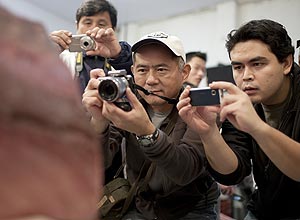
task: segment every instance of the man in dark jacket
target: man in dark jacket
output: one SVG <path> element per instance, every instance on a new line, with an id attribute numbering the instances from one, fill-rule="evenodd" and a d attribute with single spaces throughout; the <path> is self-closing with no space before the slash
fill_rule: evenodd
<path id="1" fill-rule="evenodd" d="M 63 30 L 53 31 L 50 35 L 50 39 L 59 47 L 60 57 L 70 70 L 74 79 L 79 85 L 80 95 L 82 95 L 87 84 L 90 78 L 90 71 L 96 68 L 100 68 L 104 69 L 106 73 L 113 68 L 116 69 L 126 69 L 127 73 L 131 74 L 132 57 L 131 52 L 131 46 L 126 42 L 122 41 L 118 41 L 115 31 L 117 24 L 117 12 L 114 6 L 109 2 L 105 0 L 88 0 L 83 2 L 76 12 L 76 22 L 77 34 L 86 34 L 92 36 L 97 45 L 96 50 L 71 52 L 69 50 L 72 34 L 70 31 Z M 121 155 L 119 152 L 115 158 L 113 164 L 105 173 L 105 180 L 106 182 L 112 179 L 113 174 L 120 165 Z"/>
<path id="2" fill-rule="evenodd" d="M 189 89 L 183 92 L 177 107 L 182 118 L 200 134 L 213 176 L 223 184 L 235 184 L 239 182 L 253 170 L 256 188 L 248 205 L 249 214 L 244 219 L 300 219 L 299 205 L 300 201 L 300 145 L 300 69 L 293 61 L 294 49 L 285 27 L 278 23 L 270 20 L 253 20 L 228 35 L 227 47 L 233 68 L 233 74 L 237 86 L 224 82 L 214 82 L 209 86 L 214 89 L 224 89 L 228 91 L 221 101 L 220 107 L 215 106 L 194 108 L 190 106 L 188 97 Z M 215 123 L 217 111 L 220 115 L 221 121 L 225 121 L 222 126 L 222 137 Z"/>
<path id="3" fill-rule="evenodd" d="M 123 41 L 119 42 L 116 35 L 115 31 L 117 23 L 117 12 L 112 4 L 105 0 L 88 0 L 83 2 L 81 6 L 77 9 L 76 16 L 76 22 L 77 34 L 86 34 L 90 36 L 95 40 L 97 45 L 95 50 L 71 52 L 69 50 L 72 40 L 72 32 L 64 30 L 53 31 L 50 35 L 50 39 L 57 44 L 61 53 L 60 57 L 69 68 L 74 78 L 78 79 L 82 93 L 88 82 L 90 77 L 89 73 L 91 69 L 98 68 L 103 68 L 106 72 L 111 69 L 111 65 L 115 69 L 126 69 L 129 74 L 132 63 L 131 50 L 130 45 Z"/>
<path id="4" fill-rule="evenodd" d="M 199 136 L 184 123 L 178 115 L 176 104 L 184 81 L 190 72 L 190 66 L 185 63 L 185 53 L 181 41 L 176 37 L 161 32 L 157 32 L 145 36 L 132 46 L 133 62 L 132 70 L 136 85 L 139 90 L 137 96 L 127 87 L 126 96 L 133 110 L 125 111 L 114 104 L 104 100 L 98 94 L 98 87 L 103 81 L 96 78 L 104 76 L 103 70 L 93 70 L 86 91 L 83 96 L 83 103 L 92 116 L 91 123 L 98 134 L 103 146 L 104 158 L 106 162 L 105 166 L 109 167 L 114 156 L 122 147 L 126 161 L 126 171 L 129 181 L 133 184 L 141 173 L 144 180 L 140 182 L 144 190 L 137 194 L 133 200 L 134 205 L 122 219 L 166 219 L 170 220 L 179 219 L 217 219 L 215 208 L 219 193 L 216 182 L 213 181 L 207 170 L 207 163 Z M 126 142 L 126 146 L 120 147 L 122 138 Z"/>

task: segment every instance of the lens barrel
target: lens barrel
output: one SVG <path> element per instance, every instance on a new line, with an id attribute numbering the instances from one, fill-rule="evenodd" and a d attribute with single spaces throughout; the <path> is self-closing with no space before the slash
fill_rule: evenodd
<path id="1" fill-rule="evenodd" d="M 89 36 L 85 36 L 81 38 L 80 41 L 80 46 L 83 50 L 87 51 L 90 50 L 94 50 L 96 47 L 95 41 L 90 37 Z"/>
<path id="2" fill-rule="evenodd" d="M 107 78 L 102 80 L 99 85 L 98 90 L 99 94 L 102 99 L 110 102 L 114 102 L 121 98 L 125 95 L 127 84 L 128 84 L 126 79 L 123 77 L 107 77 Z"/>

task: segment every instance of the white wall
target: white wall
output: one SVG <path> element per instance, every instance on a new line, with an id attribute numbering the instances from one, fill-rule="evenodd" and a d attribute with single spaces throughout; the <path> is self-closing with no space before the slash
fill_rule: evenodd
<path id="1" fill-rule="evenodd" d="M 207 52 L 208 58 L 207 67 L 217 66 L 220 63 L 225 64 L 229 64 L 228 55 L 224 45 L 227 33 L 244 23 L 252 19 L 256 19 L 265 18 L 272 19 L 281 23 L 286 27 L 295 45 L 297 39 L 300 39 L 300 0 L 233 0 L 217 4 L 215 7 L 183 15 L 149 23 L 131 23 L 120 27 L 119 35 L 120 39 L 126 40 L 131 44 L 138 40 L 142 36 L 148 33 L 159 30 L 164 31 L 170 34 L 176 35 L 182 39 L 186 52 L 194 50 L 199 50 Z"/>
<path id="2" fill-rule="evenodd" d="M 42 9 L 31 3 L 25 0 L 0 0 L 0 5 L 7 9 L 13 13 L 19 16 L 24 17 L 30 20 L 38 22 L 42 24 L 47 32 L 48 33 L 55 30 L 64 29 L 69 30 L 73 32 L 76 32 L 75 18 L 74 17 L 74 21 L 70 21 L 63 18 L 59 17 L 54 14 Z M 40 0 L 43 1 L 45 0 Z"/>
<path id="3" fill-rule="evenodd" d="M 150 22 L 129 23 L 119 27 L 118 35 L 120 40 L 125 40 L 132 44 L 145 34 L 159 30 L 179 36 L 183 41 L 186 51 L 200 50 L 208 53 L 208 60 L 207 67 L 215 66 L 220 63 L 227 64 L 229 63 L 227 52 L 224 45 L 227 33 L 244 23 L 252 19 L 269 18 L 277 21 L 285 25 L 295 45 L 297 39 L 300 39 L 300 0 L 227 0 L 212 7 L 201 10 L 191 12 L 191 13 L 156 21 Z M 27 0 L 0 0 L 0 3 L 13 12 L 17 14 L 40 22 L 44 25 L 47 32 L 60 29 L 66 29 L 75 32 L 75 22 L 57 16 L 32 4 Z M 68 8 L 64 9 L 75 11 L 75 9 Z M 68 0 L 71 2 L 76 2 L 73 0 Z M 168 10 L 166 9 L 158 9 L 156 10 Z M 74 4 L 73 8 L 78 7 Z M 57 3 L 55 0 L 53 4 Z"/>

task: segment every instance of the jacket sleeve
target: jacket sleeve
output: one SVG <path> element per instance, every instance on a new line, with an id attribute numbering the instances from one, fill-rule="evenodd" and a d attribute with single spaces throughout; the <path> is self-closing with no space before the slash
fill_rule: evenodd
<path id="1" fill-rule="evenodd" d="M 222 135 L 225 141 L 235 153 L 238 159 L 238 167 L 233 173 L 225 175 L 219 173 L 213 169 L 209 165 L 209 170 L 213 177 L 219 182 L 225 185 L 234 185 L 239 183 L 247 176 L 251 173 L 251 162 L 252 148 L 253 144 L 252 141 L 254 141 L 251 136 L 243 132 L 236 129 L 230 122 L 226 120 L 222 125 Z"/>
<path id="2" fill-rule="evenodd" d="M 206 168 L 207 163 L 205 158 L 203 149 L 201 141 L 199 135 L 195 132 L 188 128 L 188 126 L 179 118 L 177 122 L 171 135 L 169 136 L 165 133 L 159 129 L 159 137 L 157 141 L 154 145 L 147 147 L 141 147 L 143 151 L 146 156 L 150 160 L 156 165 L 159 170 L 160 175 L 161 176 L 157 178 L 164 178 L 163 182 L 169 182 L 170 180 L 177 185 L 183 186 L 189 184 L 197 178 L 202 175 L 207 175 Z"/>
<path id="3" fill-rule="evenodd" d="M 112 164 L 114 157 L 120 149 L 121 148 L 122 136 L 120 132 L 117 131 L 119 130 L 114 129 L 112 125 L 110 125 L 103 134 L 99 135 L 100 142 L 100 146 L 102 146 L 102 150 L 105 168 L 105 169 L 109 168 Z"/>
<path id="4" fill-rule="evenodd" d="M 121 48 L 121 52 L 119 56 L 115 59 L 108 59 L 108 61 L 116 70 L 125 69 L 127 72 L 127 74 L 132 75 L 131 68 L 132 64 L 133 64 L 132 60 L 132 56 L 131 47 L 127 42 L 121 41 L 120 44 Z"/>

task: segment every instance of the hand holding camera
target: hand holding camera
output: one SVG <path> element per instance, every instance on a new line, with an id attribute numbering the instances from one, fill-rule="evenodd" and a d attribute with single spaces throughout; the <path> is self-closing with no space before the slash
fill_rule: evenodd
<path id="1" fill-rule="evenodd" d="M 77 52 L 88 51 L 95 50 L 96 48 L 96 44 L 95 40 L 91 37 L 86 35 L 87 34 L 82 34 L 78 35 L 73 35 L 71 38 L 71 42 L 69 45 L 69 51 L 72 52 Z"/>
<path id="2" fill-rule="evenodd" d="M 126 70 L 113 70 L 115 71 L 110 71 L 108 72 L 108 76 L 98 78 L 100 81 L 98 88 L 99 96 L 104 100 L 110 102 L 112 102 L 117 106 L 125 111 L 129 111 L 131 110 L 131 106 L 127 98 L 126 97 L 126 88 L 128 87 L 135 93 L 133 77 L 131 75 L 127 75 L 127 74 Z"/>
<path id="3" fill-rule="evenodd" d="M 91 50 L 87 52 L 87 54 L 92 56 L 96 55 L 109 58 L 117 58 L 121 52 L 122 49 L 120 45 L 116 35 L 113 29 L 112 28 L 102 29 L 104 28 L 95 27 L 95 28 L 86 32 L 86 34 L 95 40 L 97 46 L 95 50 Z"/>
<path id="4" fill-rule="evenodd" d="M 53 41 L 60 51 L 61 53 L 64 50 L 69 48 L 70 39 L 72 35 L 73 34 L 69 31 L 65 30 L 58 30 L 50 33 L 49 37 L 51 41 Z"/>
<path id="5" fill-rule="evenodd" d="M 201 88 L 191 88 L 190 91 L 191 105 L 194 106 L 204 106 L 219 105 L 221 102 L 221 100 L 225 93 L 225 90 L 219 89 L 212 89 L 209 87 L 205 87 Z"/>
<path id="6" fill-rule="evenodd" d="M 147 131 L 151 128 L 152 124 L 144 107 L 137 97 L 132 75 L 126 75 L 126 70 L 116 70 L 110 71 L 106 76 L 102 69 L 93 69 L 91 72 L 91 78 L 84 92 L 82 102 L 86 110 L 91 115 L 91 122 L 96 132 L 100 134 L 106 131 L 107 127 L 111 122 L 115 126 L 124 130 L 138 134 L 142 131 Z"/>

